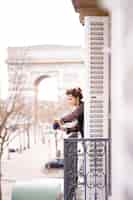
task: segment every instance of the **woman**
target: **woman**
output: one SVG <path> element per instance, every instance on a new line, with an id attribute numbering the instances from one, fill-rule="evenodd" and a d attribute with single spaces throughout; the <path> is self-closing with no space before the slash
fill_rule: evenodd
<path id="1" fill-rule="evenodd" d="M 74 133 L 70 135 L 72 136 L 70 137 L 76 136 L 78 132 L 80 132 L 82 137 L 84 137 L 84 133 L 83 129 L 84 123 L 84 105 L 82 101 L 83 98 L 82 91 L 80 88 L 74 88 L 66 91 L 67 99 L 70 106 L 74 107 L 74 110 L 69 114 L 65 116 L 59 120 L 55 120 L 54 127 L 65 130 L 65 131 L 67 134 Z M 77 120 L 77 124 L 70 128 L 62 128 L 62 126 L 66 123 L 72 122 L 74 121 Z"/>
<path id="2" fill-rule="evenodd" d="M 55 121 L 53 127 L 55 129 L 59 129 L 63 130 L 68 134 L 70 134 L 69 138 L 77 138 L 78 136 L 78 132 L 80 132 L 82 137 L 84 137 L 84 127 L 83 129 L 84 123 L 84 105 L 82 100 L 83 98 L 82 92 L 80 88 L 74 88 L 66 91 L 67 99 L 70 106 L 74 107 L 74 109 L 72 112 L 58 120 Z M 69 189 L 69 185 L 66 183 L 71 183 L 72 185 L 72 189 L 74 192 L 78 181 L 78 172 L 77 174 L 78 166 L 78 162 L 77 151 L 78 153 L 77 147 L 77 143 L 74 139 L 71 143 L 71 146 L 69 143 L 65 144 L 69 146 L 67 147 L 66 145 L 65 152 L 67 151 L 72 153 L 68 154 L 67 152 L 67 159 L 65 162 L 65 171 L 69 171 L 70 170 L 72 172 L 73 176 L 69 172 L 64 180 L 65 190 L 64 192 L 67 193 Z M 62 128 L 62 126 L 66 123 L 73 122 L 76 120 L 77 120 L 77 124 L 70 128 Z M 63 166 L 64 164 L 64 160 L 62 160 Z"/>
<path id="3" fill-rule="evenodd" d="M 66 91 L 67 99 L 70 106 L 74 107 L 74 110 L 69 114 L 65 116 L 58 121 L 57 122 L 59 128 L 60 128 L 66 123 L 72 122 L 76 120 L 77 120 L 77 124 L 70 128 L 66 128 L 65 131 L 68 134 L 70 134 L 69 138 L 77 138 L 78 136 L 78 132 L 80 132 L 82 137 L 84 137 L 84 127 L 83 129 L 84 123 L 84 105 L 82 100 L 83 98 L 82 92 L 80 88 L 74 88 Z M 71 146 L 69 142 L 67 147 L 66 145 L 66 150 L 64 150 L 72 153 L 68 154 L 67 152 L 67 158 L 64 164 L 64 160 L 63 163 L 64 165 L 65 163 L 65 171 L 71 172 L 70 174 L 69 172 L 64 180 L 65 188 L 64 192 L 66 193 L 70 190 L 69 185 L 68 183 L 71 183 L 72 187 L 71 186 L 71 191 L 73 191 L 74 192 L 76 187 L 78 183 L 78 153 L 77 155 L 78 150 L 77 145 L 77 141 L 76 143 L 75 140 L 72 143 L 71 141 Z M 71 174 L 72 172 L 73 176 Z"/>

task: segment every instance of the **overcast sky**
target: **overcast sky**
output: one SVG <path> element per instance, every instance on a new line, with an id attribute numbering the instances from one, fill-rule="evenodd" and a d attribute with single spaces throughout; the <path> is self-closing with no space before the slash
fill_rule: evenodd
<path id="1" fill-rule="evenodd" d="M 1 79 L 6 76 L 5 73 L 6 66 L 4 64 L 6 57 L 6 48 L 9 46 L 21 46 L 36 45 L 51 44 L 74 45 L 83 45 L 83 28 L 79 21 L 79 16 L 75 12 L 71 0 L 1 0 L 0 3 L 0 62 L 0 74 L 2 74 Z M 0 87 L 3 87 L 3 80 Z"/>
<path id="2" fill-rule="evenodd" d="M 23 1 L 17 0 L 1 0 L 0 5 L 0 13 L 1 35 L 1 41 L 3 45 L 11 46 L 22 45 L 31 45 L 51 43 L 62 44 L 80 44 L 82 39 L 81 35 L 83 30 L 82 26 L 79 22 L 78 14 L 75 13 L 72 5 L 71 0 L 21 0 Z"/>

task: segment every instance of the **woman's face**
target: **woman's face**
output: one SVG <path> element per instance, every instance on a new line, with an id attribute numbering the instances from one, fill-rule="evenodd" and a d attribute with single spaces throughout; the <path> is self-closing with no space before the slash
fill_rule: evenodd
<path id="1" fill-rule="evenodd" d="M 67 100 L 69 105 L 74 106 L 78 105 L 77 104 L 77 100 L 74 96 L 70 95 L 67 95 Z"/>

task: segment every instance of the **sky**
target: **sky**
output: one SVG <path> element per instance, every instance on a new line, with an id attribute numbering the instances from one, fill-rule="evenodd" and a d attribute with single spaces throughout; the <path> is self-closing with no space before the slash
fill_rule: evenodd
<path id="1" fill-rule="evenodd" d="M 10 0 L 1 0 L 0 3 L 0 63 L 0 90 L 4 88 L 4 90 L 6 89 L 7 71 L 7 66 L 5 65 L 5 61 L 7 57 L 7 53 L 6 51 L 7 47 L 16 46 L 42 45 L 49 44 L 74 45 L 83 45 L 83 28 L 79 21 L 79 16 L 74 10 L 71 0 Z"/>

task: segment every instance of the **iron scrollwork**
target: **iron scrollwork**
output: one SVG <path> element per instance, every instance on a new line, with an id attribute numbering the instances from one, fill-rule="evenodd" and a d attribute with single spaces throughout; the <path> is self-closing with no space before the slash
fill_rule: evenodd
<path id="1" fill-rule="evenodd" d="M 110 140 L 101 138 L 91 139 L 83 139 L 72 138 L 68 139 L 65 139 L 64 142 L 64 200 L 81 200 L 79 199 L 88 200 L 107 200 L 108 198 L 108 182 L 109 184 L 108 176 L 108 153 L 109 141 Z"/>

